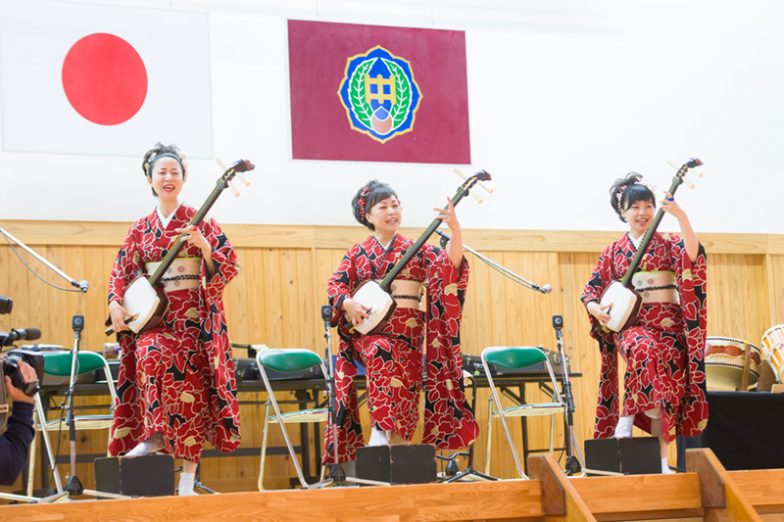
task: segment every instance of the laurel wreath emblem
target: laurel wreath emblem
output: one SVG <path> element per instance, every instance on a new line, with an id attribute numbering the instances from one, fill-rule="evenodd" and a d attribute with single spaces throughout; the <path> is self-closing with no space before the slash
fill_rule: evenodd
<path id="1" fill-rule="evenodd" d="M 365 98 L 365 78 L 368 72 L 376 61 L 376 59 L 367 60 L 360 64 L 354 71 L 350 79 L 349 90 L 349 96 L 352 108 L 358 120 L 368 128 L 372 127 L 371 126 L 372 108 Z"/>
<path id="2" fill-rule="evenodd" d="M 381 58 L 395 79 L 396 97 L 396 103 L 391 107 L 390 115 L 393 120 L 392 130 L 397 128 L 406 120 L 412 102 L 411 87 L 403 69 L 396 62 L 387 59 Z"/>

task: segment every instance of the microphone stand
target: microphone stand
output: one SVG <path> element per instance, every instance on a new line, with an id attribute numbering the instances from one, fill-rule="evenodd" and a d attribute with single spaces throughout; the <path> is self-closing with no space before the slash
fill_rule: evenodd
<path id="1" fill-rule="evenodd" d="M 76 433 L 73 400 L 74 390 L 79 370 L 79 353 L 81 333 L 84 327 L 84 315 L 74 315 L 72 319 L 72 326 L 74 333 L 74 347 L 72 351 L 72 360 L 69 384 L 66 394 L 66 423 L 68 427 L 69 434 L 70 474 L 64 489 L 70 497 L 85 494 L 100 498 L 124 499 L 129 497 L 124 495 L 85 489 L 76 473 Z M 107 375 L 106 379 L 111 379 L 111 375 Z"/>
<path id="2" fill-rule="evenodd" d="M 446 483 L 457 482 L 467 476 L 474 477 L 481 480 L 488 481 L 496 481 L 500 479 L 480 472 L 474 468 L 474 445 L 476 441 L 472 441 L 467 452 L 458 452 L 453 454 L 448 457 L 438 457 L 442 460 L 447 460 L 448 464 L 445 471 L 446 479 L 442 482 Z M 476 412 L 476 384 L 473 376 L 464 371 L 464 376 L 470 376 L 472 392 L 472 401 L 471 405 L 472 411 Z M 459 456 L 467 456 L 468 459 L 467 466 L 463 471 L 458 471 L 455 458 Z"/>
<path id="3" fill-rule="evenodd" d="M 575 409 L 569 376 L 569 363 L 565 353 L 562 333 L 563 321 L 563 317 L 559 315 L 552 315 L 552 324 L 555 331 L 557 346 L 561 362 L 562 384 L 562 392 L 563 398 L 566 403 L 565 420 L 566 418 L 566 431 L 565 435 L 566 443 L 566 454 L 565 473 L 568 475 L 575 475 L 580 473 L 583 467 L 578 456 L 575 455 L 575 451 L 579 452 L 576 442 L 573 425 L 573 414 Z"/>
<path id="4" fill-rule="evenodd" d="M 16 244 L 36 259 L 69 283 L 73 286 L 77 288 L 82 292 L 87 292 L 90 284 L 85 280 L 76 281 L 35 251 L 11 234 L 5 229 L 0 226 L 0 235 L 2 235 L 11 243 Z"/>
<path id="5" fill-rule="evenodd" d="M 552 285 L 546 284 L 541 286 L 526 279 L 512 271 L 483 255 L 464 243 L 462 248 L 469 252 L 478 258 L 478 259 L 515 282 L 529 289 L 537 291 L 544 294 L 552 292 Z M 435 233 L 441 236 L 441 247 L 445 249 L 447 241 L 451 240 L 450 236 L 440 230 L 436 230 Z"/>
<path id="6" fill-rule="evenodd" d="M 566 466 L 567 474 L 579 473 L 581 469 L 580 461 L 573 455 L 573 448 L 576 447 L 573 428 L 572 414 L 574 410 L 574 405 L 571 393 L 571 387 L 568 376 L 569 370 L 563 347 L 561 332 L 563 321 L 561 316 L 553 316 L 553 324 L 556 329 L 556 334 L 559 352 L 562 363 L 562 388 L 566 395 L 567 409 L 566 415 L 567 419 L 567 428 L 566 439 L 567 457 Z M 481 261 L 513 281 L 529 289 L 545 294 L 549 293 L 553 290 L 551 284 L 539 285 L 530 281 L 483 255 L 464 243 L 463 248 L 475 256 Z M 437 229 L 435 232 L 441 237 L 441 247 L 445 249 L 447 242 L 452 238 Z M 558 325 L 556 328 L 556 318 L 558 318 Z M 472 446 L 470 453 L 474 450 Z"/>
<path id="7" fill-rule="evenodd" d="M 325 377 L 327 385 L 329 408 L 329 416 L 332 427 L 333 461 L 330 467 L 329 477 L 334 485 L 343 485 L 346 481 L 346 474 L 338 460 L 337 408 L 335 392 L 335 377 L 334 361 L 332 355 L 331 328 L 332 306 L 326 305 L 321 307 L 321 317 L 324 322 L 325 356 L 327 363 L 328 373 Z"/>

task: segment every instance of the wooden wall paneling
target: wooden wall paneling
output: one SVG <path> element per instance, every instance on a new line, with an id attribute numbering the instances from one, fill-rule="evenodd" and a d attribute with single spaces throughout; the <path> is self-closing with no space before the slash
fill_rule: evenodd
<path id="1" fill-rule="evenodd" d="M 579 443 L 591 436 L 598 380 L 599 358 L 595 341 L 589 337 L 589 323 L 578 296 L 595 263 L 599 250 L 618 234 L 517 231 L 465 231 L 466 242 L 484 254 L 526 278 L 541 284 L 553 284 L 553 294 L 544 295 L 529 291 L 504 278 L 467 253 L 472 270 L 465 309 L 462 336 L 464 352 L 476 354 L 489 345 L 537 344 L 556 349 L 550 317 L 557 312 L 565 317 L 564 340 L 574 370 L 583 374 L 572 382 L 576 406 L 575 427 Z M 323 328 L 317 312 L 325 300 L 326 281 L 350 245 L 367 234 L 357 227 L 237 226 L 229 231 L 242 265 L 242 271 L 226 290 L 225 299 L 232 341 L 264 343 L 272 347 L 301 346 L 323 352 Z M 83 223 L 58 225 L 56 233 L 36 222 L 17 223 L 11 231 L 73 277 L 91 282 L 88 294 L 57 292 L 31 276 L 8 247 L 0 244 L 0 293 L 15 299 L 14 314 L 0 317 L 0 328 L 38 326 L 45 332 L 42 341 L 70 348 L 74 342 L 69 319 L 77 312 L 86 316 L 82 348 L 100 350 L 108 339 L 102 333 L 106 312 L 106 289 L 109 271 L 127 225 Z M 732 235 L 714 234 L 702 239 L 709 249 L 709 334 L 746 338 L 756 344 L 770 324 L 784 322 L 784 254 L 764 245 L 783 243 L 778 236 Z M 255 484 L 258 456 L 204 459 L 203 474 L 206 484 Z M 243 406 L 243 447 L 258 447 L 260 440 L 260 417 L 257 407 Z M 488 391 L 479 390 L 476 415 L 481 429 L 475 450 L 476 466 L 483 467 Z M 269 458 L 268 483 L 286 486 L 294 471 L 287 456 Z M 528 438 L 532 448 L 547 445 L 548 422 L 533 424 Z M 515 476 L 507 451 L 507 456 L 494 455 L 493 474 Z M 105 434 L 91 436 L 84 451 L 105 451 Z M 499 425 L 494 426 L 494 448 L 506 448 Z M 282 446 L 282 437 L 273 428 L 269 445 Z M 520 423 L 513 421 L 513 431 L 520 448 Z M 48 280 L 61 284 L 58 277 L 47 277 L 46 268 L 35 267 Z M 370 428 L 366 409 L 360 413 L 365 430 Z M 242 397 L 264 401 L 264 392 Z M 529 386 L 527 393 L 538 398 L 535 386 Z M 337 336 L 333 328 L 333 352 L 337 349 Z M 292 438 L 299 444 L 298 430 L 291 430 Z M 563 441 L 559 432 L 556 443 Z"/>
<path id="2" fill-rule="evenodd" d="M 84 268 L 82 272 L 76 272 L 71 276 L 87 280 L 89 284 L 89 290 L 77 298 L 81 301 L 80 311 L 85 315 L 85 331 L 83 337 L 83 346 L 92 350 L 102 351 L 104 344 L 117 342 L 115 336 L 106 336 L 104 332 L 105 328 L 105 321 L 108 316 L 107 294 L 108 290 L 108 280 L 117 250 L 117 248 L 109 247 L 93 247 L 89 248 L 82 248 Z"/>
<path id="3" fill-rule="evenodd" d="M 769 254 L 765 256 L 764 263 L 765 272 L 767 277 L 766 281 L 766 285 L 768 293 L 768 302 L 769 310 L 768 325 L 771 326 L 784 323 L 784 255 L 779 255 Z"/>
<path id="4" fill-rule="evenodd" d="M 741 338 L 757 344 L 769 321 L 767 290 L 767 277 L 763 270 L 763 256 L 745 256 L 733 254 L 709 255 L 708 266 L 708 335 Z"/>
<path id="5" fill-rule="evenodd" d="M 17 305 L 13 295 L 11 295 L 11 288 L 10 283 L 12 275 L 11 263 L 15 261 L 15 257 L 9 248 L 2 242 L 3 238 L 0 238 L 0 295 L 14 299 L 14 309 Z M 6 314 L 0 315 L 0 328 L 4 331 L 8 331 L 9 328 L 13 327 L 12 319 L 13 309 L 11 314 Z"/>
<path id="6" fill-rule="evenodd" d="M 501 286 L 497 284 L 492 284 L 489 275 L 489 269 L 484 265 L 473 260 L 469 260 L 470 266 L 469 285 L 466 291 L 463 312 L 463 320 L 461 330 L 461 348 L 463 353 L 479 355 L 484 347 L 494 344 L 494 335 L 493 331 L 495 324 L 492 317 L 489 313 L 488 304 L 494 291 Z"/>
<path id="7" fill-rule="evenodd" d="M 262 253 L 264 272 L 260 274 L 262 289 L 255 290 L 263 292 L 261 296 L 265 303 L 263 319 L 261 331 L 254 333 L 260 336 L 261 342 L 271 347 L 281 347 L 283 342 L 282 335 L 282 328 L 280 323 L 281 313 L 281 287 L 278 249 L 263 248 Z"/>
<path id="8" fill-rule="evenodd" d="M 277 345 L 283 347 L 300 347 L 300 333 L 299 326 L 306 318 L 300 315 L 298 304 L 300 296 L 298 292 L 298 283 L 296 275 L 296 250 L 279 250 L 280 298 L 281 302 L 280 315 L 282 344 Z"/>
<path id="9" fill-rule="evenodd" d="M 234 336 L 238 342 L 249 343 L 258 343 L 265 344 L 269 342 L 266 334 L 267 317 L 271 313 L 268 309 L 271 305 L 267 296 L 269 283 L 267 273 L 267 267 L 263 249 L 257 248 L 243 249 L 247 253 L 242 272 L 238 277 L 237 283 L 244 293 L 247 308 L 248 320 L 248 329 L 244 338 Z M 232 336 L 231 325 L 229 331 Z"/>
<path id="10" fill-rule="evenodd" d="M 252 299 L 252 295 L 249 291 L 248 286 L 251 279 L 249 272 L 253 272 L 252 267 L 249 267 L 249 261 L 254 255 L 253 249 L 236 249 L 237 260 L 240 267 L 239 272 L 233 281 L 228 284 L 224 292 L 223 298 L 226 311 L 227 321 L 231 326 L 229 334 L 231 341 L 241 343 L 249 343 L 250 335 L 249 299 Z M 247 357 L 246 350 L 234 349 L 234 357 Z"/>
<path id="11" fill-rule="evenodd" d="M 296 278 L 298 285 L 295 295 L 298 299 L 298 315 L 300 319 L 297 323 L 298 331 L 298 345 L 315 351 L 323 355 L 321 336 L 317 335 L 323 323 L 320 318 L 320 306 L 325 303 L 325 298 L 319 300 L 315 288 L 315 282 L 312 277 L 313 255 L 311 249 L 299 249 L 295 251 L 296 257 Z"/>

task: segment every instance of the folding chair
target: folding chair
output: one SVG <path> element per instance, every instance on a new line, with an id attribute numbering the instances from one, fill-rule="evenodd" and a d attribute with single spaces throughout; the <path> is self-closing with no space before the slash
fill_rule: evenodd
<path id="1" fill-rule="evenodd" d="M 259 473 L 257 485 L 259 492 L 264 490 L 263 484 L 269 426 L 270 422 L 277 423 L 280 428 L 293 464 L 296 470 L 299 481 L 303 488 L 319 487 L 322 483 L 310 484 L 306 481 L 300 464 L 286 429 L 286 424 L 300 424 L 323 423 L 327 421 L 328 415 L 328 407 L 321 407 L 281 412 L 266 370 L 285 373 L 302 372 L 315 366 L 319 366 L 324 376 L 328 375 L 323 360 L 311 350 L 294 348 L 286 349 L 271 349 L 263 346 L 257 353 L 256 359 L 267 394 L 264 412 L 264 423 L 262 437 Z M 270 415 L 270 405 L 274 411 L 274 415 Z M 322 481 L 324 476 L 324 468 L 322 467 Z M 307 444 L 306 440 L 301 444 Z"/>
<path id="2" fill-rule="evenodd" d="M 555 417 L 558 413 L 564 413 L 566 406 L 560 394 L 552 367 L 544 351 L 538 347 L 488 347 L 483 350 L 481 356 L 482 363 L 490 386 L 491 396 L 489 403 L 485 473 L 489 475 L 491 458 L 492 430 L 492 424 L 495 417 L 500 418 L 508 444 L 511 450 L 518 473 L 521 478 L 528 478 L 524 472 L 506 420 L 507 417 L 551 416 L 549 449 L 552 454 L 554 445 Z M 489 365 L 508 371 L 513 370 L 517 371 L 543 362 L 549 375 L 553 391 L 552 401 L 544 403 L 520 403 L 504 408 L 501 403 L 500 397 L 492 376 Z"/>
<path id="3" fill-rule="evenodd" d="M 79 351 L 78 356 L 78 376 L 103 368 L 106 378 L 106 384 L 112 400 L 108 414 L 74 416 L 75 430 L 85 430 L 108 429 L 107 446 L 111 435 L 110 429 L 112 423 L 114 409 L 118 403 L 118 398 L 112 377 L 110 368 L 106 360 L 101 354 L 91 351 Z M 38 432 L 42 435 L 57 493 L 63 492 L 62 482 L 55 459 L 53 448 L 49 435 L 50 431 L 55 432 L 68 431 L 68 426 L 64 420 L 58 419 L 47 420 L 42 400 L 39 392 L 35 397 L 34 427 L 36 431 L 36 438 L 31 446 L 28 475 L 27 494 L 33 495 L 34 470 L 37 450 L 37 438 Z M 70 377 L 73 357 L 71 351 L 44 352 L 44 373 L 56 377 Z"/>

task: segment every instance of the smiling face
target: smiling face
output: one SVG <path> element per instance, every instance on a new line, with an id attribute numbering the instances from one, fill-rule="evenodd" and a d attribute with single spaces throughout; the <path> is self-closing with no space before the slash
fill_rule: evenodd
<path id="1" fill-rule="evenodd" d="M 376 203 L 366 215 L 366 220 L 372 224 L 376 233 L 382 237 L 391 237 L 399 229 L 402 218 L 402 208 L 398 200 L 395 196 L 391 196 Z"/>
<path id="2" fill-rule="evenodd" d="M 623 218 L 628 224 L 631 232 L 634 237 L 639 237 L 646 232 L 653 220 L 655 208 L 653 201 L 645 199 L 637 201 L 629 205 L 621 214 Z"/>
<path id="3" fill-rule="evenodd" d="M 178 198 L 183 186 L 184 180 L 182 169 L 180 164 L 176 159 L 169 157 L 163 157 L 156 161 L 152 168 L 152 174 L 148 181 L 162 203 L 171 202 L 177 202 Z"/>

